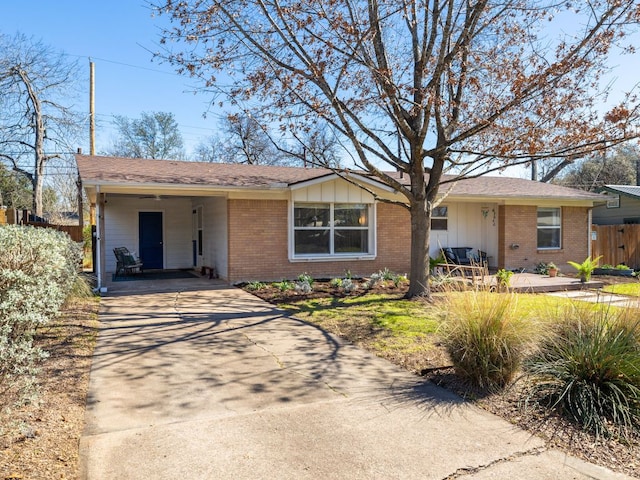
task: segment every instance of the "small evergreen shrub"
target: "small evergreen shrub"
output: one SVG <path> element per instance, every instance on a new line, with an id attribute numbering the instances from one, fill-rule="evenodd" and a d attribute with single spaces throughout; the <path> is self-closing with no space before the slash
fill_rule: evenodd
<path id="1" fill-rule="evenodd" d="M 0 399 L 0 408 L 25 398 L 33 392 L 37 364 L 46 354 L 33 345 L 33 337 L 37 328 L 46 323 L 56 315 L 77 282 L 82 256 L 81 246 L 73 242 L 66 234 L 50 229 L 10 225 L 0 226 Z"/>
<path id="2" fill-rule="evenodd" d="M 630 309 L 615 310 L 607 307 L 594 308 L 588 305 L 574 304 L 562 310 L 551 333 L 542 340 L 538 350 L 525 364 L 526 369 L 536 381 L 530 395 L 542 404 L 558 411 L 587 430 L 599 435 L 610 435 L 615 432 L 625 435 L 633 431 L 640 432 L 640 321 L 637 317 L 637 311 Z"/>
<path id="3" fill-rule="evenodd" d="M 359 288 L 358 287 L 357 283 L 355 282 L 350 278 L 346 278 L 342 280 L 342 286 L 343 290 L 347 293 L 350 293 L 355 291 Z"/>
<path id="4" fill-rule="evenodd" d="M 481 290 L 459 293 L 449 292 L 443 306 L 443 342 L 450 356 L 457 375 L 474 386 L 489 390 L 501 389 L 511 382 L 521 363 L 525 346 L 527 329 L 525 320 L 516 313 L 517 293 L 499 294 Z"/>

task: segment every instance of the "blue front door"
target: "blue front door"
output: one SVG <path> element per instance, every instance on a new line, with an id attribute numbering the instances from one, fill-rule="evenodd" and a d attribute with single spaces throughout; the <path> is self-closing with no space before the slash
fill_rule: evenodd
<path id="1" fill-rule="evenodd" d="M 139 245 L 140 257 L 145 269 L 163 269 L 163 216 L 162 212 L 139 212 Z"/>

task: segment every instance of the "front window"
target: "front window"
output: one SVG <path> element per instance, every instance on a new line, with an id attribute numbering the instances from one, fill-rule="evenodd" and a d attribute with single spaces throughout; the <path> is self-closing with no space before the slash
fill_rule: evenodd
<path id="1" fill-rule="evenodd" d="M 329 255 L 371 254 L 370 204 L 310 203 L 295 203 L 294 208 L 294 254 L 302 256 Z"/>
<path id="2" fill-rule="evenodd" d="M 538 249 L 557 249 L 561 248 L 561 208 L 538 208 L 537 215 L 537 243 Z"/>

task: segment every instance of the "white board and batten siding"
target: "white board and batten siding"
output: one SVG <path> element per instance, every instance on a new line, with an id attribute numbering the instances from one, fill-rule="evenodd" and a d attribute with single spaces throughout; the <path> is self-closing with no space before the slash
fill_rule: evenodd
<path id="1" fill-rule="evenodd" d="M 374 199 L 371 194 L 364 190 L 343 180 L 339 179 L 315 184 L 306 187 L 293 190 L 291 199 L 295 202 L 322 202 L 345 203 L 359 203 L 374 204 Z"/>
<path id="2" fill-rule="evenodd" d="M 202 205 L 203 209 L 203 261 L 206 266 L 211 266 L 215 267 L 219 276 L 226 279 L 228 275 L 228 228 L 227 205 L 227 199 L 223 197 L 207 197 L 193 200 L 194 209 L 197 205 Z"/>
<path id="3" fill-rule="evenodd" d="M 442 247 L 469 247 L 486 252 L 489 258 L 489 265 L 496 266 L 498 251 L 498 204 L 460 203 L 443 202 L 448 208 L 447 230 L 432 230 L 430 240 L 430 255 L 435 259 L 439 254 Z"/>
<path id="4" fill-rule="evenodd" d="M 138 212 L 163 212 L 163 263 L 165 269 L 191 268 L 192 219 L 190 214 L 192 205 L 190 199 L 163 199 L 159 201 L 152 199 L 141 199 L 132 197 L 108 197 L 105 209 L 105 246 L 106 272 L 113 273 L 116 268 L 116 263 L 113 248 L 126 246 L 131 252 L 138 252 L 139 247 Z"/>

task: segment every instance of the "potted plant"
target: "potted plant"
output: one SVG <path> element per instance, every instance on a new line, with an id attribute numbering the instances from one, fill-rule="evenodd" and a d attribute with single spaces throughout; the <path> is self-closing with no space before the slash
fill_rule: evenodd
<path id="1" fill-rule="evenodd" d="M 556 277 L 559 271 L 558 267 L 552 262 L 551 262 L 547 264 L 547 270 L 549 277 Z"/>
<path id="2" fill-rule="evenodd" d="M 599 259 L 603 256 L 599 256 L 593 260 L 591 257 L 588 257 L 580 264 L 576 262 L 570 261 L 567 262 L 576 269 L 581 282 L 584 283 L 589 281 L 593 272 L 598 266 Z"/>

